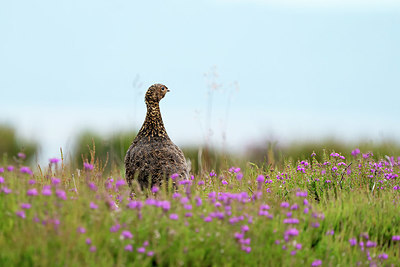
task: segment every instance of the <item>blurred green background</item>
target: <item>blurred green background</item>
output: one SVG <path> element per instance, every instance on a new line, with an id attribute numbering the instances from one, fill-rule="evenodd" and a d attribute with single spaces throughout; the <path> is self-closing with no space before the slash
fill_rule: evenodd
<path id="1" fill-rule="evenodd" d="M 242 152 L 223 151 L 211 147 L 203 146 L 187 146 L 181 147 L 185 155 L 190 161 L 192 173 L 196 174 L 212 170 L 218 171 L 227 169 L 232 166 L 243 166 L 249 162 L 272 167 L 282 167 L 285 161 L 291 160 L 293 163 L 298 160 L 309 159 L 314 151 L 318 160 L 321 160 L 324 150 L 328 153 L 332 151 L 340 152 L 347 156 L 351 156 L 351 151 L 358 147 L 362 153 L 373 152 L 375 158 L 382 158 L 386 156 L 400 156 L 400 144 L 392 140 L 383 140 L 379 142 L 365 141 L 357 143 L 342 142 L 334 138 L 328 138 L 317 141 L 299 141 L 285 144 L 275 140 L 266 140 L 255 145 L 249 146 Z M 76 136 L 73 148 L 70 153 L 64 155 L 66 162 L 74 168 L 82 168 L 83 162 L 87 160 L 91 161 L 91 152 L 95 151 L 95 159 L 108 171 L 116 167 L 122 170 L 125 154 L 137 132 L 133 131 L 117 132 L 106 135 L 94 131 L 86 130 L 81 132 Z M 40 146 L 36 141 L 22 139 L 17 136 L 15 129 L 6 125 L 0 126 L 0 153 L 3 157 L 3 161 L 13 162 L 18 161 L 17 154 L 22 151 L 26 156 L 25 161 L 30 164 L 35 164 L 37 161 L 37 156 L 40 150 Z"/>

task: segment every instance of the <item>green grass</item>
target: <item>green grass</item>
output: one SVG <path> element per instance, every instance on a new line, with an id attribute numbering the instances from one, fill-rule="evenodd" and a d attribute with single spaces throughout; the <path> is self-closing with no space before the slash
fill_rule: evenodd
<path id="1" fill-rule="evenodd" d="M 310 266 L 316 260 L 321 260 L 323 266 L 377 265 L 400 266 L 400 241 L 394 241 L 392 237 L 400 235 L 399 197 L 400 191 L 393 188 L 400 185 L 398 176 L 400 171 L 398 161 L 378 160 L 347 155 L 345 160 L 323 153 L 318 160 L 314 158 L 304 163 L 286 161 L 283 168 L 274 168 L 248 163 L 237 173 L 227 167 L 215 176 L 195 174 L 191 186 L 180 185 L 177 197 L 170 183 L 156 193 L 135 191 L 134 201 L 129 199 L 130 190 L 125 184 L 116 189 L 116 181 L 123 181 L 123 166 L 113 168 L 110 174 L 104 173 L 97 164 L 93 170 L 72 170 L 61 162 L 45 170 L 41 168 L 32 175 L 19 172 L 20 166 L 15 166 L 15 171 L 0 173 L 5 182 L 0 185 L 0 266 L 241 266 Z M 366 234 L 369 241 L 377 244 L 372 247 L 351 246 L 349 240 L 354 238 L 367 244 Z M 16 215 L 23 203 L 31 203 L 31 208 L 25 210 L 25 219 Z M 298 229 L 298 235 L 285 238 L 285 234 L 289 228 Z M 287 224 L 288 212 L 292 213 L 291 218 L 299 219 L 297 224 Z M 51 196 L 42 195 L 42 188 L 50 184 Z M 27 196 L 27 190 L 37 188 L 38 196 Z M 263 175 L 269 183 L 257 183 L 258 175 Z M 128 231 L 134 235 L 132 239 L 123 238 L 123 231 Z M 141 208 L 128 208 L 127 203 L 142 204 Z M 143 254 L 137 251 L 144 243 L 148 243 Z M 60 178 L 60 184 L 52 185 L 52 177 Z M 171 207 L 161 208 L 162 201 L 167 201 Z M 280 207 L 282 202 L 289 202 L 289 208 Z M 379 259 L 382 252 L 388 255 L 388 259 Z M 89 187 L 90 182 L 97 186 L 96 192 Z M 133 247 L 133 251 L 124 250 L 129 243 Z M 177 220 L 170 219 L 171 214 L 179 215 Z M 78 231 L 79 226 L 85 228 L 84 234 Z M 307 196 L 298 196 L 299 192 L 307 192 Z M 99 207 L 95 209 L 90 208 L 91 202 Z M 264 207 L 264 215 L 260 215 L 260 207 Z M 110 231 L 111 226 L 116 226 L 117 231 Z M 243 232 L 243 226 L 248 226 L 249 230 Z M 66 192 L 66 199 L 59 198 Z M 301 249 L 296 249 L 297 244 L 301 244 Z M 204 181 L 204 185 L 198 185 L 199 181 Z M 243 179 L 236 179 L 242 173 Z M 36 184 L 28 184 L 33 179 Z M 244 235 L 240 238 L 234 238 L 240 234 Z M 85 243 L 89 237 L 91 244 Z M 347 164 L 338 166 L 341 161 Z M 334 165 L 338 170 L 331 170 Z M 199 198 L 203 204 L 198 205 Z M 306 214 L 304 208 L 310 209 Z M 151 251 L 154 255 L 147 255 Z M 8 188 L 11 192 L 6 194 Z"/>

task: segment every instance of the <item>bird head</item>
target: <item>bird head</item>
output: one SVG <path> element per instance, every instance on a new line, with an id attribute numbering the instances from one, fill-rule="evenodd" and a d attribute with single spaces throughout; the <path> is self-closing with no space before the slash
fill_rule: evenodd
<path id="1" fill-rule="evenodd" d="M 145 95 L 145 102 L 146 104 L 159 103 L 159 102 L 166 94 L 166 93 L 170 91 L 165 85 L 161 84 L 154 84 L 150 86 Z"/>

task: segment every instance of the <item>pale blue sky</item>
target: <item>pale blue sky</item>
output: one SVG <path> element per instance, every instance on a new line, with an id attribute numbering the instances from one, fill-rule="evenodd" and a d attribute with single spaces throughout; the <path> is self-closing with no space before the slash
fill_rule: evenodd
<path id="1" fill-rule="evenodd" d="M 211 125 L 214 130 L 212 138 L 215 145 L 221 146 L 222 132 L 226 132 L 226 147 L 240 150 L 250 143 L 267 138 L 275 138 L 284 141 L 335 136 L 344 140 L 393 138 L 400 141 L 399 108 L 400 86 L 400 1 L 356 0 L 339 1 L 289 0 L 149 1 L 3 1 L 0 5 L 0 98 L 0 122 L 13 123 L 21 136 L 33 138 L 43 143 L 43 157 L 57 156 L 60 145 L 66 150 L 70 149 L 76 133 L 83 128 L 90 128 L 104 132 L 140 127 L 145 115 L 143 95 L 146 88 L 157 81 L 165 84 L 172 90 L 160 104 L 165 124 L 170 137 L 178 144 L 201 143 L 206 135 L 208 102 L 206 73 L 216 66 L 222 88 L 214 93 Z M 136 76 L 143 86 L 136 89 L 132 86 Z M 239 90 L 234 90 L 233 82 L 238 82 Z"/>

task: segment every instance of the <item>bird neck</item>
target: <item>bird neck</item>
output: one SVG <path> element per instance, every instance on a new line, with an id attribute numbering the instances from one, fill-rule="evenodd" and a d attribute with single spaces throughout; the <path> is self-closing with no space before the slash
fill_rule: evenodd
<path id="1" fill-rule="evenodd" d="M 164 126 L 160 110 L 159 103 L 157 102 L 153 102 L 151 103 L 147 103 L 147 112 L 145 120 L 141 129 L 138 134 L 139 136 L 152 137 L 164 137 L 168 138 L 168 136 Z"/>

